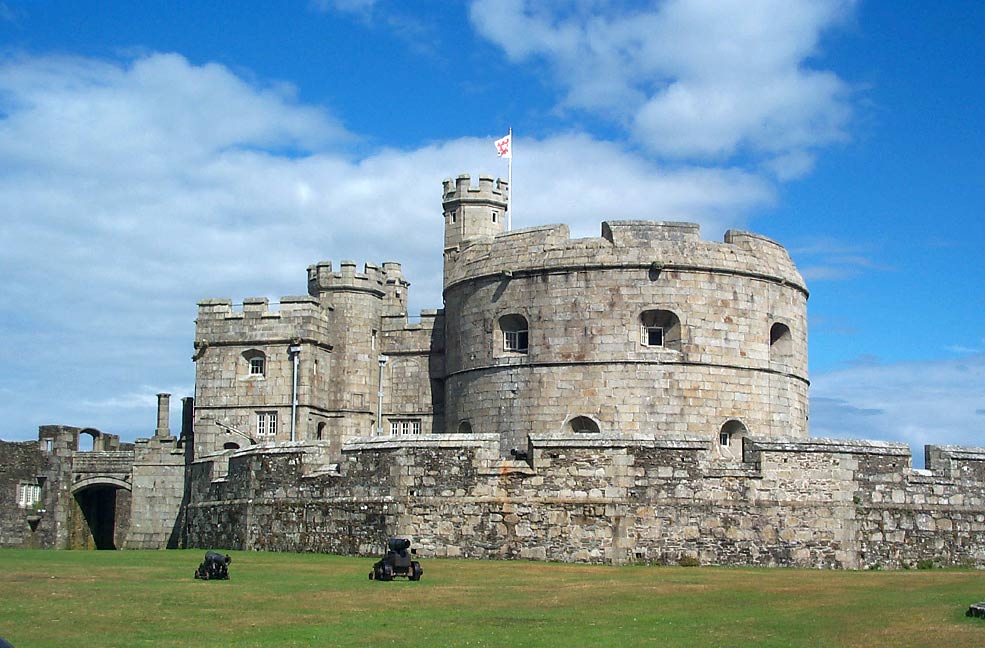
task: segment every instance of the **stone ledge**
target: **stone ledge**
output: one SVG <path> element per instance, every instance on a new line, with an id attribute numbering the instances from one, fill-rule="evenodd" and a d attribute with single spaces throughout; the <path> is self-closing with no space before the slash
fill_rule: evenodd
<path id="1" fill-rule="evenodd" d="M 823 438 L 812 438 L 804 440 L 784 440 L 780 439 L 766 440 L 753 439 L 749 438 L 747 442 L 751 445 L 753 451 L 807 453 L 860 454 L 898 456 L 910 458 L 912 454 L 907 443 L 863 440 Z"/>

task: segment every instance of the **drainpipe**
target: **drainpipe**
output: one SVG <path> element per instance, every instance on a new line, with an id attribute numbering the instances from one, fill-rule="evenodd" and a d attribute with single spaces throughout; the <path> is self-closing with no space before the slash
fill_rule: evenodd
<path id="1" fill-rule="evenodd" d="M 289 347 L 289 351 L 292 356 L 293 362 L 292 397 L 291 423 L 290 434 L 290 441 L 296 441 L 296 426 L 298 398 L 298 389 L 299 359 L 301 350 L 301 346 L 296 344 Z"/>
<path id="2" fill-rule="evenodd" d="M 382 354 L 378 356 L 379 372 L 378 407 L 377 430 L 377 435 L 381 437 L 383 433 L 382 420 L 382 409 L 384 392 L 383 391 L 383 370 L 388 360 L 388 356 Z"/>

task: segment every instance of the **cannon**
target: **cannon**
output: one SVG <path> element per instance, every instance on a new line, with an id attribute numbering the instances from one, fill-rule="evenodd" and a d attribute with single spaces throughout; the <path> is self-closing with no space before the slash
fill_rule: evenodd
<path id="1" fill-rule="evenodd" d="M 231 556 L 208 550 L 205 555 L 205 561 L 195 570 L 195 579 L 210 580 L 228 580 L 228 566 L 231 562 Z"/>
<path id="2" fill-rule="evenodd" d="M 369 575 L 369 580 L 390 581 L 397 577 L 405 577 L 412 581 L 419 581 L 424 571 L 419 562 L 412 559 L 412 553 L 409 549 L 411 544 L 411 540 L 404 538 L 390 538 L 387 543 L 387 550 L 383 558 L 375 563 Z"/>

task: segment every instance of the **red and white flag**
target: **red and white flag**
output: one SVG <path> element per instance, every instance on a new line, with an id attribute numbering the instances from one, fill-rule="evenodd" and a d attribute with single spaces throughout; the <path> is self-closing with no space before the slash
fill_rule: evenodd
<path id="1" fill-rule="evenodd" d="M 495 145 L 498 157 L 512 159 L 512 133 L 510 132 L 507 136 L 495 141 Z"/>

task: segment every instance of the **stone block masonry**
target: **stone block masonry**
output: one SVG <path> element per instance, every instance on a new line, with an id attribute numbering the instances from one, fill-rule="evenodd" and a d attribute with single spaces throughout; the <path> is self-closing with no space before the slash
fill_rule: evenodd
<path id="1" fill-rule="evenodd" d="M 907 447 L 901 444 L 820 439 L 756 441 L 746 438 L 743 458 L 723 464 L 705 439 L 692 436 L 670 437 L 641 433 L 632 435 L 531 435 L 529 462 L 501 459 L 496 434 L 437 435 L 412 439 L 366 438 L 347 443 L 337 470 L 326 473 L 305 458 L 318 450 L 305 444 L 252 447 L 230 456 L 227 476 L 214 475 L 212 461 L 195 463 L 188 524 L 190 546 L 264 550 L 375 554 L 388 535 L 409 535 L 422 556 L 554 560 L 573 562 L 674 564 L 692 558 L 703 564 L 848 568 L 898 568 L 929 559 L 943 565 L 985 565 L 985 454 L 964 448 L 929 448 L 928 452 L 947 458 L 926 471 L 911 470 Z"/>
<path id="2" fill-rule="evenodd" d="M 49 546 L 72 546 L 82 511 L 97 546 L 171 547 L 323 552 L 376 555 L 389 535 L 411 535 L 421 555 L 614 563 L 751 565 L 823 568 L 900 568 L 924 561 L 985 567 L 985 449 L 927 446 L 927 470 L 915 471 L 905 445 L 808 437 L 807 287 L 783 246 L 760 235 L 732 230 L 720 242 L 704 241 L 693 223 L 613 220 L 602 222 L 600 236 L 572 239 L 565 224 L 505 231 L 509 184 L 483 175 L 476 186 L 464 175 L 442 184 L 444 309 L 424 311 L 416 322 L 407 315 L 408 284 L 398 263 L 320 262 L 307 267 L 307 296 L 200 302 L 195 335 L 196 402 L 187 399 L 180 438 L 171 437 L 162 393 L 154 436 L 126 449 L 101 433 L 98 452 L 77 453 L 78 428 L 42 428 L 38 443 L 51 445 L 50 454 L 0 447 L 21 469 L 0 480 L 7 493 L 39 471 L 49 478 L 44 501 L 54 507 L 31 537 L 24 532 L 23 511 L 0 517 L 0 541 L 18 546 L 41 538 Z"/>

